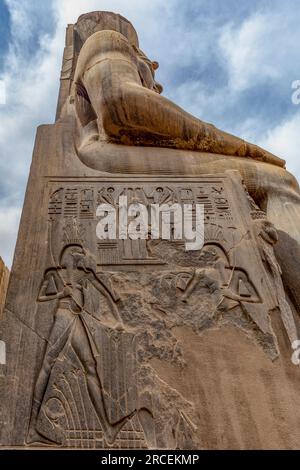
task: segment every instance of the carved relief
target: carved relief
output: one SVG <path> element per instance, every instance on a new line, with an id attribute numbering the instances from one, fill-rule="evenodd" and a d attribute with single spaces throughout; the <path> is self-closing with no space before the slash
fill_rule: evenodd
<path id="1" fill-rule="evenodd" d="M 294 318 L 300 306 L 297 257 L 299 250 L 299 188 L 293 176 L 285 170 L 285 162 L 261 148 L 230 135 L 190 115 L 160 95 L 163 87 L 154 79 L 158 63 L 148 59 L 140 49 L 135 30 L 125 18 L 108 12 L 94 12 L 83 16 L 67 29 L 56 123 L 39 129 L 8 295 L 0 329 L 5 355 L 0 366 L 0 440 L 3 447 L 46 447 L 74 449 L 166 449 L 233 448 L 297 446 L 297 375 L 284 338 L 279 342 L 282 360 L 271 363 L 280 353 L 271 321 L 278 327 L 277 312 L 291 343 L 299 336 Z M 171 239 L 98 239 L 96 233 L 98 204 L 108 204 L 119 210 L 119 196 L 127 196 L 128 204 L 141 203 L 151 212 L 150 204 L 204 205 L 205 222 L 204 245 L 200 250 L 187 251 L 185 240 L 176 240 L 175 223 L 171 222 Z M 287 291 L 283 288 L 281 267 Z M 247 187 L 242 187 L 241 174 Z"/>
<path id="2" fill-rule="evenodd" d="M 297 340 L 299 335 L 291 307 L 287 301 L 282 280 L 282 270 L 275 256 L 274 247 L 278 241 L 278 234 L 274 225 L 269 221 L 267 219 L 266 213 L 259 208 L 253 199 L 249 194 L 245 185 L 243 186 L 246 193 L 250 208 L 256 237 L 262 260 L 266 269 L 267 274 L 274 285 L 277 305 L 280 311 L 283 324 L 290 341 L 291 345 Z"/>
<path id="3" fill-rule="evenodd" d="M 122 304 L 109 274 L 98 273 L 94 257 L 84 245 L 84 230 L 75 217 L 69 217 L 69 211 L 63 227 L 63 245 L 58 264 L 46 270 L 37 299 L 38 303 L 53 302 L 54 320 L 34 390 L 30 422 L 27 439 L 27 445 L 56 445 L 79 448 L 145 448 L 157 446 L 157 439 L 169 444 L 163 436 L 165 430 L 156 431 L 158 413 L 165 412 L 170 408 L 168 385 L 159 380 L 153 372 L 142 381 L 145 360 L 149 355 L 142 325 L 131 328 L 123 319 L 126 302 Z M 178 394 L 178 400 L 181 406 L 174 420 L 174 426 L 187 429 L 191 426 L 190 405 Z M 168 430 L 170 436 L 177 435 L 175 431 Z M 67 194 L 78 194 L 71 190 Z M 165 349 L 170 347 L 166 341 Z"/>
<path id="4" fill-rule="evenodd" d="M 110 306 L 111 320 L 115 325 L 116 330 L 122 329 L 122 322 L 116 304 L 118 297 L 96 274 L 96 264 L 93 258 L 80 242 L 78 238 L 79 231 L 75 226 L 72 234 L 68 230 L 69 242 L 62 250 L 59 267 L 53 267 L 47 271 L 43 280 L 38 298 L 39 302 L 58 300 L 58 305 L 55 312 L 54 321 L 41 369 L 35 388 L 28 443 L 35 440 L 39 422 L 39 416 L 43 409 L 43 400 L 52 371 L 57 361 L 62 359 L 60 355 L 67 356 L 70 349 L 85 369 L 87 389 L 103 427 L 103 431 L 108 442 L 114 441 L 116 436 L 130 416 L 124 416 L 117 422 L 110 421 L 105 404 L 104 392 L 98 369 L 98 362 L 99 352 L 93 336 L 93 323 L 100 321 L 96 316 L 95 312 L 89 310 L 90 302 L 89 293 L 92 288 L 105 297 Z"/>
<path id="5" fill-rule="evenodd" d="M 53 192 L 50 198 L 49 207 L 49 217 L 55 222 L 60 223 L 61 218 L 75 217 L 82 220 L 95 221 L 95 214 L 97 206 L 101 204 L 109 204 L 118 209 L 119 196 L 127 196 L 128 204 L 141 203 L 148 207 L 152 204 L 203 204 L 204 208 L 207 231 L 206 237 L 223 237 L 221 222 L 229 224 L 233 220 L 223 181 L 215 178 L 210 180 L 203 179 L 200 184 L 183 185 L 171 183 L 160 186 L 158 184 L 130 185 L 126 187 L 122 184 L 109 183 L 100 187 L 96 184 L 87 186 L 81 183 L 80 188 L 70 184 Z M 155 259 L 151 254 L 151 246 L 144 240 L 128 240 L 100 240 L 94 241 L 95 249 L 97 242 L 98 261 L 100 265 L 157 264 L 164 264 L 163 259 Z"/>
<path id="6" fill-rule="evenodd" d="M 61 73 L 61 80 L 67 80 L 71 78 L 73 72 L 74 54 L 74 49 L 73 45 L 69 46 L 66 46 L 64 50 L 63 59 L 63 61 Z"/>
<path id="7" fill-rule="evenodd" d="M 35 387 L 27 443 L 55 445 L 76 448 L 115 448 L 200 447 L 194 435 L 200 422 L 194 406 L 172 387 L 163 381 L 151 366 L 153 359 L 172 364 L 176 368 L 186 367 L 184 351 L 174 332 L 177 327 L 188 327 L 198 334 L 204 334 L 207 329 L 227 324 L 232 324 L 261 346 L 272 359 L 278 354 L 276 340 L 271 327 L 269 313 L 278 304 L 283 313 L 286 305 L 279 300 L 281 294 L 280 273 L 274 257 L 272 244 L 266 234 L 269 230 L 267 220 L 254 220 L 259 209 L 251 207 L 245 223 L 241 222 L 230 190 L 231 180 L 226 177 L 210 177 L 179 184 L 171 181 L 156 183 L 132 184 L 127 180 L 75 185 L 67 182 L 52 191 L 49 203 L 49 246 L 52 263 L 45 272 L 37 299 L 39 305 L 50 301 L 53 305 L 54 318 L 49 339 Z M 148 205 L 155 203 L 205 204 L 205 244 L 202 250 L 187 252 L 183 240 L 96 240 L 96 206 L 106 202 L 118 208 L 118 199 L 122 194 L 128 196 L 128 203 L 139 202 Z M 244 204 L 250 203 L 241 186 L 240 196 Z M 139 271 L 126 268 L 131 263 L 139 266 Z M 277 289 L 273 304 L 269 289 Z M 252 267 L 245 263 L 249 258 L 253 259 Z"/>

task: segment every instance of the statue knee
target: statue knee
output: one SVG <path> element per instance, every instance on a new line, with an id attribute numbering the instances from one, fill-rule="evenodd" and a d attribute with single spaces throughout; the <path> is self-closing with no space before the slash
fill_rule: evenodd
<path id="1" fill-rule="evenodd" d="M 272 167 L 267 170 L 265 183 L 267 190 L 268 194 L 268 198 L 277 197 L 286 198 L 287 201 L 296 202 L 300 202 L 300 194 L 299 185 L 296 179 L 293 175 L 283 168 Z"/>

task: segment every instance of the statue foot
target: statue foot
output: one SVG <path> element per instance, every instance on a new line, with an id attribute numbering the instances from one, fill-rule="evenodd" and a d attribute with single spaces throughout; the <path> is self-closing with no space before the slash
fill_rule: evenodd
<path id="1" fill-rule="evenodd" d="M 137 411 L 138 410 L 134 410 L 134 411 L 124 418 L 118 423 L 114 425 L 110 425 L 109 429 L 107 429 L 105 438 L 107 442 L 108 445 L 113 445 L 117 437 L 117 436 L 121 430 L 130 419 L 136 415 Z"/>
<path id="2" fill-rule="evenodd" d="M 44 446 L 46 445 L 50 447 L 55 445 L 59 445 L 57 443 L 46 438 L 45 438 L 41 435 L 34 429 L 31 429 L 28 434 L 27 438 L 26 439 L 26 444 L 29 445 L 34 446 L 32 445 L 39 446 Z"/>

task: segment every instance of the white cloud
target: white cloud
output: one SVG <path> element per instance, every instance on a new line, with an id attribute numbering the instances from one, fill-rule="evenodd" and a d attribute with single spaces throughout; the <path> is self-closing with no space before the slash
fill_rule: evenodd
<path id="1" fill-rule="evenodd" d="M 4 80 L 0 80 L 0 105 L 5 105 L 6 103 L 6 85 Z"/>
<path id="2" fill-rule="evenodd" d="M 37 4 L 34 0 L 20 3 L 15 0 L 6 0 L 11 16 L 11 33 L 12 41 L 9 46 L 9 51 L 5 59 L 5 67 L 1 78 L 5 82 L 6 94 L 6 105 L 0 107 L 0 163 L 1 185 L 1 197 L 8 198 L 1 201 L 1 206 L 4 207 L 5 200 L 7 209 L 0 210 L 0 254 L 10 267 L 14 243 L 15 243 L 19 218 L 15 215 L 20 212 L 30 165 L 36 129 L 39 124 L 53 121 L 55 109 L 55 99 L 58 89 L 58 72 L 61 60 L 60 47 L 57 36 L 50 38 L 45 35 L 40 37 L 40 44 L 35 44 L 36 52 L 29 59 L 26 55 L 26 43 L 30 41 L 33 34 L 33 13 Z"/>
<path id="3" fill-rule="evenodd" d="M 19 222 L 21 213 L 20 207 L 5 207 L 7 208 L 0 207 L 0 236 L 1 256 L 7 266 L 11 265 L 12 258 L 13 256 L 18 229 Z"/>
<path id="4" fill-rule="evenodd" d="M 229 23 L 222 28 L 219 42 L 219 46 L 224 56 L 224 62 L 228 68 L 230 85 L 233 90 L 240 92 L 257 85 L 261 83 L 267 83 L 288 76 L 295 68 L 295 61 L 298 56 L 298 51 L 299 31 L 298 33 L 299 15 L 294 15 L 291 7 L 288 15 L 283 5 L 281 12 L 255 13 L 239 25 L 235 23 Z"/>
<path id="5" fill-rule="evenodd" d="M 300 182 L 300 131 L 299 133 L 300 126 L 300 111 L 288 120 L 284 121 L 279 125 L 269 131 L 265 137 L 260 140 L 259 145 L 280 156 L 287 160 L 287 169 L 295 175 Z"/>
<path id="6" fill-rule="evenodd" d="M 200 80 L 189 80 L 188 83 L 184 82 L 178 85 L 172 92 L 172 99 L 186 110 L 200 119 L 206 121 L 210 120 L 222 115 L 226 106 L 230 100 L 234 101 L 235 97 L 230 89 L 225 83 L 223 87 L 218 87 L 212 88 L 208 91 Z"/>
<path id="7" fill-rule="evenodd" d="M 163 2 L 160 0 L 153 0 L 150 2 L 142 2 L 139 0 L 130 0 L 129 2 L 125 2 L 122 0 L 76 0 L 75 2 L 72 0 L 55 0 L 55 6 L 58 16 L 63 22 L 74 23 L 81 14 L 91 11 L 102 10 L 110 11 L 121 14 L 131 21 L 135 19 L 139 21 L 144 21 L 145 23 L 150 19 L 145 15 L 149 14 L 158 13 L 162 14 L 167 6 L 168 2 Z"/>

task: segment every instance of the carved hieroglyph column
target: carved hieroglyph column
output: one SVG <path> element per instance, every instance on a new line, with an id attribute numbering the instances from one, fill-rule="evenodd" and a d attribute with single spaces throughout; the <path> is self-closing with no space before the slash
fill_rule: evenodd
<path id="1" fill-rule="evenodd" d="M 207 449 L 299 448 L 300 403 L 297 352 L 292 349 L 299 337 L 299 266 L 297 229 L 292 223 L 294 211 L 298 213 L 300 196 L 297 182 L 285 169 L 281 159 L 199 120 L 161 96 L 162 87 L 155 81 L 156 62 L 149 60 L 140 49 L 136 31 L 126 19 L 113 13 L 95 12 L 80 17 L 76 24 L 68 26 L 56 120 L 55 124 L 39 126 L 4 314 L 0 324 L 0 339 L 6 343 L 7 363 L 0 371 L 0 445 L 7 448 L 128 449 L 158 448 Z M 187 252 L 184 239 L 98 239 L 96 231 L 98 221 L 97 206 L 107 203 L 118 212 L 121 197 L 127 197 L 127 205 L 139 203 L 150 209 L 152 205 L 204 206 L 204 248 Z M 277 210 L 284 197 L 284 210 Z"/>

